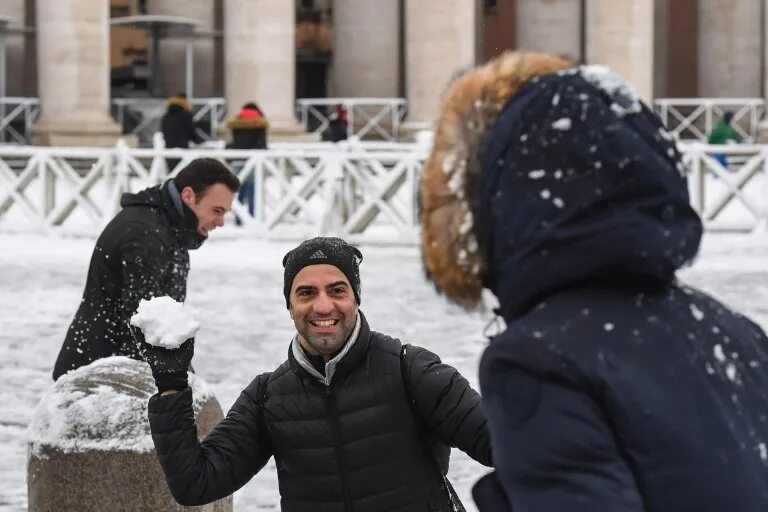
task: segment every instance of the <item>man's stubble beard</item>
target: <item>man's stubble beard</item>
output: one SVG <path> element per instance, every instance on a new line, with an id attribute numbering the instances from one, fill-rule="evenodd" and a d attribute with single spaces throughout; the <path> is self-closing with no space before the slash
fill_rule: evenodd
<path id="1" fill-rule="evenodd" d="M 316 335 L 312 334 L 308 331 L 304 336 L 308 344 L 316 351 L 321 354 L 327 354 L 329 355 L 341 349 L 349 339 L 356 325 L 356 317 L 355 320 L 351 325 L 345 326 L 338 336 L 334 336 L 332 339 L 334 348 L 328 350 L 329 344 L 324 342 L 322 341 L 331 338 L 327 335 Z"/>

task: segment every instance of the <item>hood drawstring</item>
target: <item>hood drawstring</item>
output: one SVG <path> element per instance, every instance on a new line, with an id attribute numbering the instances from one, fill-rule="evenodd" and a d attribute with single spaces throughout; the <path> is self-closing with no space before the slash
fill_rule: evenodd
<path id="1" fill-rule="evenodd" d="M 503 331 L 505 326 L 502 318 L 500 315 L 500 308 L 493 308 L 492 310 L 494 315 L 488 323 L 484 326 L 482 333 L 484 337 L 491 341 Z M 495 331 L 491 334 L 491 328 Z"/>

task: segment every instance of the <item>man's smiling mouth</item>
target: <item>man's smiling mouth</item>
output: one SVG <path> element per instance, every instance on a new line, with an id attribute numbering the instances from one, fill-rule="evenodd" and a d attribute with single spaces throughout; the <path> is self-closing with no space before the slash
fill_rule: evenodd
<path id="1" fill-rule="evenodd" d="M 338 319 L 329 319 L 327 320 L 310 320 L 310 322 L 313 326 L 323 328 L 327 328 L 335 326 L 338 322 Z"/>

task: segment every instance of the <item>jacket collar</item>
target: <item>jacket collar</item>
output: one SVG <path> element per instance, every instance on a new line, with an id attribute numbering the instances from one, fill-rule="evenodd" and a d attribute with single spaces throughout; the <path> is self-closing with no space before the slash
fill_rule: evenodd
<path id="1" fill-rule="evenodd" d="M 182 200 L 179 192 L 173 180 L 169 179 L 163 186 L 161 190 L 167 197 L 172 206 L 164 209 L 174 230 L 176 237 L 187 249 L 192 250 L 199 248 L 207 238 L 197 233 L 198 219 L 196 215 Z"/>
<path id="2" fill-rule="evenodd" d="M 355 367 L 367 350 L 369 344 L 370 330 L 362 311 L 358 310 L 355 327 L 348 340 L 339 353 L 326 363 L 324 376 L 315 369 L 302 349 L 297 335 L 292 339 L 289 351 L 289 361 L 295 372 L 305 372 L 322 384 L 329 386 L 335 376 L 341 377 L 347 374 Z"/>

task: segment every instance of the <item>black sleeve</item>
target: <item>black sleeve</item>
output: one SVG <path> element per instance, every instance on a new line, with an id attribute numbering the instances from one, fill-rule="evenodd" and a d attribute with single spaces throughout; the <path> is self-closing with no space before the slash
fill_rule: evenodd
<path id="1" fill-rule="evenodd" d="M 413 409 L 430 433 L 443 444 L 461 449 L 475 460 L 487 466 L 491 465 L 490 435 L 480 396 L 469 384 L 467 380 L 454 368 L 441 362 L 438 356 L 423 348 L 407 345 L 405 355 L 407 384 L 413 400 Z"/>
<path id="2" fill-rule="evenodd" d="M 256 378 L 241 394 L 226 416 L 202 442 L 198 441 L 192 406 L 192 393 L 190 387 L 179 393 L 162 396 L 156 395 L 149 400 L 148 412 L 153 441 L 171 493 L 178 503 L 185 506 L 202 505 L 229 496 L 245 484 L 264 467 L 272 454 L 260 416 L 262 407 L 256 403 L 263 375 Z"/>
<path id="3" fill-rule="evenodd" d="M 519 368 L 499 363 L 480 371 L 492 372 L 493 376 L 483 375 L 483 397 L 493 438 L 496 487 L 501 486 L 516 510 L 589 512 L 594 511 L 619 512 L 645 512 L 645 506 L 632 470 L 622 456 L 613 432 L 600 405 L 585 391 L 532 375 Z M 500 492 L 478 486 L 487 499 Z"/>

